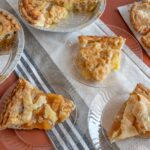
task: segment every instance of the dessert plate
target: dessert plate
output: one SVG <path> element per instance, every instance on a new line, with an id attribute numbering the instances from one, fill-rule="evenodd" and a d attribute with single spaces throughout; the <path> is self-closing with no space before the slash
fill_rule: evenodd
<path id="1" fill-rule="evenodd" d="M 72 35 L 69 39 L 66 44 L 67 45 L 66 52 L 68 54 L 67 56 L 70 61 L 67 65 L 69 65 L 71 66 L 67 68 L 70 69 L 70 73 L 72 77 L 72 78 L 81 83 L 88 86 L 98 88 L 108 87 L 112 87 L 120 83 L 124 80 L 126 80 L 126 78 L 123 74 L 123 73 L 128 71 L 128 65 L 126 62 L 127 57 L 126 53 L 126 49 L 132 49 L 135 54 L 142 60 L 143 58 L 143 56 L 141 48 L 138 42 L 131 34 L 124 30 L 118 27 L 110 25 L 106 25 L 114 32 L 113 34 L 109 32 L 105 32 L 105 30 L 102 30 L 100 35 L 99 33 L 98 36 L 121 36 L 126 39 L 126 42 L 122 49 L 122 55 L 121 62 L 121 66 L 119 70 L 111 73 L 108 76 L 105 80 L 100 82 L 96 81 L 95 82 L 93 81 L 87 80 L 82 77 L 78 68 L 75 62 L 76 57 L 79 50 L 79 47 L 78 36 L 83 35 L 86 33 L 82 34 L 82 31 L 78 33 Z M 101 29 L 107 29 L 103 26 L 105 25 L 100 25 Z M 87 32 L 86 36 L 87 35 L 92 35 Z M 97 35 L 96 33 L 95 35 Z M 63 64 L 63 61 L 62 62 Z"/>
<path id="2" fill-rule="evenodd" d="M 105 149 L 120 150 L 147 150 L 149 149 L 150 139 L 138 138 L 139 137 L 133 138 L 135 137 L 124 140 L 120 141 L 111 144 L 108 138 L 107 133 L 110 129 L 114 118 L 116 114 L 119 110 L 124 102 L 128 99 L 129 95 L 130 92 L 125 92 L 124 94 L 120 93 L 116 94 L 113 93 L 113 90 L 109 90 L 109 92 L 103 91 L 101 95 L 97 95 L 93 101 L 92 102 L 89 110 L 88 119 L 88 129 L 93 143 L 96 149 L 101 150 Z"/>
<path id="3" fill-rule="evenodd" d="M 105 9 L 106 5 L 106 0 L 101 0 L 98 4 L 94 11 L 89 13 L 79 13 L 69 12 L 69 16 L 65 19 L 63 20 L 59 23 L 48 28 L 40 27 L 35 26 L 31 24 L 27 21 L 26 20 L 23 16 L 21 12 L 19 11 L 19 13 L 21 17 L 24 22 L 25 23 L 34 28 L 45 31 L 56 32 L 71 32 L 79 30 L 89 25 L 95 21 L 96 19 L 102 15 Z M 19 0 L 18 6 L 19 7 L 21 0 Z M 20 9 L 18 7 L 18 10 Z"/>
<path id="4" fill-rule="evenodd" d="M 24 33 L 20 23 L 19 22 L 14 16 L 5 10 L 1 9 L 0 10 L 1 11 L 2 11 L 6 13 L 16 20 L 17 20 L 17 21 L 20 25 L 21 29 L 17 32 L 17 37 L 12 48 L 8 51 L 5 53 L 1 53 L 0 51 L 0 84 L 5 81 L 5 80 L 11 73 L 14 69 L 20 59 L 22 53 L 24 48 Z"/>
<path id="5" fill-rule="evenodd" d="M 42 130 L 36 130 L 38 129 L 30 130 L 12 130 L 8 129 L 2 130 L 0 132 L 0 143 L 2 143 L 3 144 L 5 148 L 9 148 L 8 142 L 9 143 L 10 143 L 12 149 L 19 150 L 19 149 L 24 150 L 29 149 L 34 150 L 32 149 L 43 150 L 47 150 L 55 148 L 53 147 L 57 148 L 56 147 L 52 140 L 48 140 L 52 138 L 50 136 L 48 139 L 47 135 L 49 136 L 48 132 L 53 132 L 53 129 L 55 130 L 54 128 L 62 128 L 59 126 L 63 126 L 63 124 L 67 122 L 67 120 L 71 121 L 73 126 L 74 125 L 77 124 L 78 111 L 76 106 L 75 111 L 73 111 L 68 119 L 62 123 L 61 122 L 58 126 L 57 124 L 51 131 L 47 131 L 45 132 Z M 7 103 L 7 99 L 9 96 L 14 87 L 15 87 L 16 83 L 15 83 L 11 85 L 11 86 L 4 94 L 0 100 L 0 114 L 5 107 L 4 107 Z M 70 99 L 72 99 L 71 97 L 66 90 L 65 90 L 58 85 L 55 85 L 56 89 L 57 87 L 58 94 L 61 94 Z M 71 129 L 70 129 L 66 131 L 69 133 L 71 132 Z M 65 137 L 61 136 L 62 139 L 67 137 L 64 136 Z"/>

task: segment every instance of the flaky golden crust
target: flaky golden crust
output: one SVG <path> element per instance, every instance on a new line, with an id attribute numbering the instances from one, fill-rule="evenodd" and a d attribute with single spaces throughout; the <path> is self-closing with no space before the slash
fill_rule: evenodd
<path id="1" fill-rule="evenodd" d="M 18 22 L 7 13 L 3 11 L 0 11 L 0 36 L 4 36 L 9 33 L 16 32 L 20 30 L 20 26 Z"/>
<path id="2" fill-rule="evenodd" d="M 56 124 L 62 122 L 67 119 L 70 115 L 70 113 L 74 110 L 75 106 L 73 102 L 64 98 L 63 96 L 54 94 L 46 94 L 38 89 L 32 86 L 30 83 L 23 79 L 19 79 L 19 80 L 8 99 L 7 102 L 4 107 L 0 117 L 0 128 L 1 130 L 6 128 L 19 129 L 42 129 L 47 130 L 52 129 L 55 125 Z"/>
<path id="3" fill-rule="evenodd" d="M 146 47 L 150 49 L 150 32 L 146 33 L 148 34 L 142 36 L 141 39 L 142 42 L 145 46 Z"/>
<path id="4" fill-rule="evenodd" d="M 20 30 L 20 24 L 10 15 L 6 12 L 2 11 L 0 11 L 0 53 L 4 53 L 10 50 L 12 47 L 16 39 L 17 35 L 16 33 Z"/>
<path id="5" fill-rule="evenodd" d="M 150 11 L 150 3 L 148 2 L 145 2 L 141 3 L 134 3 L 134 4 L 131 9 L 130 12 L 130 19 L 133 26 L 136 31 L 142 34 L 145 34 L 150 31 L 150 16 L 148 12 Z"/>
<path id="6" fill-rule="evenodd" d="M 109 37 L 101 36 L 103 37 L 97 36 L 79 36 L 80 49 L 76 59 L 76 63 L 82 76 L 86 79 L 91 80 L 101 81 L 105 79 L 111 71 L 118 70 L 120 66 L 121 54 L 121 50 L 125 41 L 125 39 L 121 37 Z"/>
<path id="7" fill-rule="evenodd" d="M 72 11 L 93 11 L 97 5 L 99 1 L 100 0 L 20 0 L 19 5 L 19 10 L 22 16 L 30 23 L 37 26 L 49 28 L 51 25 L 59 23 L 61 20 L 67 18 L 69 12 Z"/>
<path id="8" fill-rule="evenodd" d="M 149 122 L 150 115 L 149 117 L 150 109 L 150 89 L 146 87 L 142 84 L 137 84 L 136 88 L 135 89 L 130 95 L 128 99 L 125 103 L 121 109 L 117 114 L 113 122 L 113 124 L 108 134 L 110 141 L 113 142 L 136 136 L 145 137 L 149 137 L 150 135 L 150 120 Z"/>

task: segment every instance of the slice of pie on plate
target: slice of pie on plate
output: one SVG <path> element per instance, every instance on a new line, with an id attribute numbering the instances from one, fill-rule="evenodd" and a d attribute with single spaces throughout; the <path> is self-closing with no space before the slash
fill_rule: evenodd
<path id="1" fill-rule="evenodd" d="M 150 49 L 150 32 L 146 33 L 148 34 L 142 36 L 141 39 L 142 42 L 145 46 L 146 47 Z"/>
<path id="2" fill-rule="evenodd" d="M 125 102 L 120 110 L 115 117 L 112 127 L 109 132 L 108 135 L 111 142 L 115 142 L 121 140 L 137 136 L 146 137 L 150 137 L 150 89 L 149 89 L 143 86 L 145 85 L 139 84 L 138 84 L 135 89 L 130 95 L 127 101 Z"/>
<path id="3" fill-rule="evenodd" d="M 61 122 L 62 122 L 68 118 L 75 107 L 74 102 L 65 98 L 61 95 L 51 94 L 46 94 L 38 89 L 32 86 L 30 83 L 23 79 L 19 79 L 18 83 L 16 84 L 14 89 L 13 89 L 1 114 L 0 119 L 0 130 L 8 128 L 15 129 L 42 129 L 46 130 L 51 129 L 57 124 Z"/>
<path id="4" fill-rule="evenodd" d="M 72 12 L 72 11 L 81 12 L 90 12 L 94 10 L 100 0 L 20 0 L 19 5 L 19 11 L 20 11 L 22 16 L 31 24 L 39 27 L 43 27 L 48 28 L 52 25 L 56 25 L 57 24 L 62 20 L 67 18 L 68 14 Z"/>
<path id="5" fill-rule="evenodd" d="M 9 50 L 12 46 L 15 40 L 16 36 L 16 31 L 17 33 L 20 29 L 20 26 L 18 22 L 11 16 L 6 12 L 2 11 L 0 11 L 0 54 L 2 51 L 6 51 Z"/>
<path id="6" fill-rule="evenodd" d="M 121 37 L 114 37 L 94 36 L 80 36 L 79 38 L 80 48 L 76 60 L 77 67 L 78 67 L 82 76 L 86 79 L 90 80 L 101 81 L 105 79 L 111 71 L 118 70 L 119 70 L 120 66 L 121 56 L 121 50 L 125 42 L 125 39 Z"/>
<path id="7" fill-rule="evenodd" d="M 144 2 L 140 3 L 134 3 L 134 4 L 131 9 L 130 14 L 130 19 L 133 26 L 136 31 L 142 34 L 145 34 L 150 31 L 150 2 Z"/>
<path id="8" fill-rule="evenodd" d="M 57 5 L 65 7 L 67 10 L 71 10 L 79 12 L 89 12 L 93 11 L 101 0 L 57 0 L 55 1 Z"/>

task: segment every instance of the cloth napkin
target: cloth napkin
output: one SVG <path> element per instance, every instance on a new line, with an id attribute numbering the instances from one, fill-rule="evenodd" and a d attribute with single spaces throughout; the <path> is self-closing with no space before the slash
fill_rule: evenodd
<path id="1" fill-rule="evenodd" d="M 135 85 L 139 82 L 141 82 L 150 87 L 150 69 L 137 57 L 133 53 L 130 49 L 126 46 L 124 50 L 125 62 L 124 66 L 126 71 L 121 73 L 113 88 L 109 87 L 103 88 L 95 88 L 89 87 L 76 81 L 72 75 L 71 69 L 71 65 L 68 65 L 72 62 L 71 52 L 68 47 L 77 36 L 83 34 L 100 35 L 104 35 L 104 30 L 107 34 L 111 35 L 113 34 L 111 30 L 101 21 L 97 20 L 96 22 L 85 28 L 79 31 L 71 33 L 57 33 L 45 32 L 34 29 L 26 25 L 22 24 L 24 29 L 26 43 L 24 52 L 20 61 L 15 70 L 19 76 L 22 76 L 30 81 L 34 85 L 44 91 L 49 92 L 61 92 L 70 96 L 74 101 L 77 107 L 78 115 L 75 125 L 72 120 L 68 120 L 62 124 L 58 125 L 51 131 L 47 132 L 47 134 L 53 142 L 56 149 L 62 149 L 66 150 L 75 149 L 75 150 L 80 149 L 95 149 L 95 146 L 93 145 L 88 132 L 88 124 L 87 120 L 89 107 L 93 99 L 98 95 L 102 95 L 104 93 L 109 93 L 110 89 L 113 97 L 115 93 L 116 94 L 125 93 L 129 92 L 134 89 Z M 16 16 L 18 12 L 17 8 L 18 0 L 6 0 L 10 5 L 6 4 L 5 0 L 2 0 L 0 7 L 2 7 L 10 11 Z M 105 140 L 102 136 L 102 140 L 97 148 L 98 149 L 111 149 L 107 142 Z M 118 147 L 122 147 L 122 145 L 117 144 Z M 104 99 L 104 103 L 108 103 Z M 103 101 L 101 98 L 98 100 Z M 11 9 L 13 8 L 15 12 Z M 128 146 L 127 144 L 124 146 Z"/>

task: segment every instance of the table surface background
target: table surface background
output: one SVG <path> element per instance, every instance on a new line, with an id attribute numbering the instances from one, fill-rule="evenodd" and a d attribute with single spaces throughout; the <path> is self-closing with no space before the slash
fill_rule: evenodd
<path id="1" fill-rule="evenodd" d="M 117 8 L 119 6 L 131 3 L 135 1 L 135 0 L 107 0 L 107 4 L 106 9 L 104 13 L 101 17 L 102 21 L 104 21 L 104 23 L 117 26 L 122 28 L 123 29 L 124 29 L 132 34 L 131 32 L 123 20 L 118 11 Z M 4 83 L 0 85 L 0 98 L 2 95 L 9 86 L 16 80 L 17 80 L 17 77 L 14 72 L 10 75 L 10 76 Z M 143 60 L 150 68 L 150 59 L 147 54 L 143 51 Z M 45 140 L 48 140 L 48 137 L 47 139 L 45 135 Z M 141 48 L 142 50 L 142 47 Z"/>

